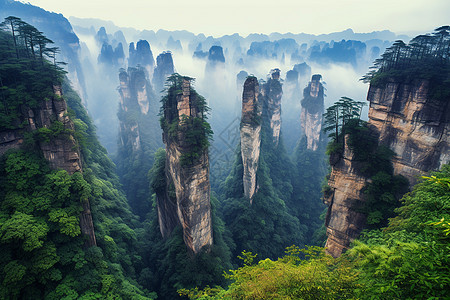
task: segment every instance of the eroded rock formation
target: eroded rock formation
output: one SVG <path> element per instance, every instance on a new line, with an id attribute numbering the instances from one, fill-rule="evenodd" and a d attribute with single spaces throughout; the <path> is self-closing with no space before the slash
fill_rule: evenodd
<path id="1" fill-rule="evenodd" d="M 38 145 L 49 164 L 52 169 L 62 169 L 66 171 L 71 175 L 77 172 L 82 172 L 82 167 L 80 151 L 77 143 L 73 135 L 74 125 L 67 114 L 67 105 L 61 94 L 61 86 L 54 86 L 54 97 L 48 100 L 40 101 L 40 107 L 33 109 L 28 108 L 23 110 L 20 123 L 27 124 L 23 130 L 2 130 L 0 133 L 0 156 L 10 149 L 19 149 L 24 143 L 24 132 L 33 132 L 42 128 L 47 128 L 51 130 L 56 126 L 60 126 L 60 133 L 52 136 L 47 140 L 43 139 L 38 141 Z M 96 242 L 92 218 L 89 201 L 83 201 L 82 206 L 83 210 L 80 219 L 80 225 L 82 233 L 87 237 L 86 246 L 95 246 Z"/>
<path id="2" fill-rule="evenodd" d="M 259 98 L 259 85 L 256 77 L 248 77 L 244 84 L 242 103 L 242 113 L 240 134 L 241 144 L 241 153 L 243 164 L 243 177 L 244 195 L 249 198 L 251 203 L 254 195 L 257 189 L 256 175 L 258 168 L 260 152 L 261 136 L 261 115 L 262 107 Z"/>
<path id="3" fill-rule="evenodd" d="M 267 115 L 270 122 L 270 126 L 272 133 L 273 143 L 278 146 L 280 136 L 281 128 L 281 100 L 283 92 L 282 87 L 280 81 L 280 69 L 272 69 L 271 72 L 271 77 L 264 86 L 262 90 L 262 93 L 265 99 L 264 104 L 265 109 L 264 110 Z"/>
<path id="4" fill-rule="evenodd" d="M 373 135 L 379 137 L 379 144 L 388 147 L 396 153 L 392 160 L 395 175 L 401 175 L 407 178 L 412 186 L 416 183 L 417 177 L 430 171 L 437 170 L 444 164 L 449 163 L 450 159 L 450 111 L 448 99 L 440 99 L 432 95 L 429 81 L 417 79 L 406 83 L 391 80 L 380 86 L 370 86 L 368 96 L 370 102 L 369 115 L 369 129 Z M 325 201 L 329 206 L 326 222 L 328 239 L 326 245 L 330 254 L 336 257 L 348 248 L 351 241 L 357 237 L 365 225 L 367 216 L 357 211 L 358 202 L 364 201 L 363 188 L 370 179 L 358 174 L 358 164 L 353 159 L 353 153 L 346 147 L 342 157 L 330 157 L 332 170 L 329 181 L 330 192 L 325 193 Z"/>
<path id="5" fill-rule="evenodd" d="M 131 148 L 133 152 L 138 151 L 141 147 L 140 131 L 137 117 L 131 118 L 122 118 L 120 112 L 146 115 L 149 111 L 150 97 L 150 92 L 151 88 L 146 78 L 144 70 L 140 68 L 129 68 L 128 71 L 122 70 L 119 75 L 120 87 L 119 85 L 120 101 L 120 106 L 119 115 L 120 123 L 119 134 L 121 146 Z"/>
<path id="6" fill-rule="evenodd" d="M 320 142 L 322 129 L 322 117 L 324 110 L 324 90 L 321 82 L 321 75 L 317 74 L 312 76 L 311 82 L 309 84 L 304 90 L 304 97 L 301 102 L 302 108 L 300 119 L 301 125 L 301 130 L 306 137 L 307 150 L 308 149 L 315 151 L 318 147 Z"/>
<path id="7" fill-rule="evenodd" d="M 409 83 L 399 83 L 392 81 L 380 87 L 371 86 L 368 93 L 368 101 L 370 101 L 369 116 L 369 121 L 380 134 L 380 143 L 388 147 L 396 153 L 393 159 L 394 173 L 404 175 L 412 184 L 416 183 L 416 177 L 431 170 L 437 170 L 450 160 L 450 112 L 449 99 L 436 99 L 430 96 L 430 83 L 426 80 L 416 80 Z"/>
<path id="8" fill-rule="evenodd" d="M 192 133 L 192 126 L 196 126 L 196 121 L 203 121 L 204 113 L 200 105 L 200 96 L 191 88 L 189 79 L 183 77 L 180 83 L 181 92 L 175 95 L 169 95 L 164 107 L 164 117 L 166 124 L 172 124 L 163 129 L 163 140 L 166 146 L 166 161 L 165 165 L 166 187 L 164 194 L 158 196 L 158 215 L 160 223 L 161 232 L 164 237 L 168 236 L 177 224 L 182 224 L 184 242 L 192 252 L 197 253 L 205 246 L 211 246 L 213 242 L 210 197 L 209 166 L 208 148 L 196 149 L 189 137 Z M 171 130 L 167 127 L 175 127 L 176 131 Z"/>
<path id="9" fill-rule="evenodd" d="M 153 84 L 157 93 L 159 93 L 164 87 L 164 83 L 165 83 L 168 76 L 174 73 L 174 65 L 172 55 L 173 54 L 169 51 L 162 53 L 158 55 L 157 60 L 157 66 L 154 71 L 153 82 Z"/>

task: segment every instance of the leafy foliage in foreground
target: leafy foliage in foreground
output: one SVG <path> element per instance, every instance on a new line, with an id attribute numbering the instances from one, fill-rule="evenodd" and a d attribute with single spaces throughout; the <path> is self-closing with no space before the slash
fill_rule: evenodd
<path id="1" fill-rule="evenodd" d="M 244 266 L 224 275 L 232 282 L 227 289 L 215 288 L 180 290 L 179 294 L 187 296 L 191 299 L 317 299 L 349 299 L 354 295 L 354 291 L 359 285 L 356 281 L 358 273 L 352 269 L 348 260 L 342 259 L 334 259 L 324 253 L 324 249 L 319 247 L 312 247 L 305 249 L 300 249 L 295 246 L 287 247 L 286 255 L 275 261 L 269 259 L 261 260 L 256 264 L 252 264 L 254 256 L 251 252 L 243 252 Z"/>
<path id="2" fill-rule="evenodd" d="M 287 255 L 275 261 L 268 259 L 262 260 L 256 264 L 252 264 L 256 255 L 243 251 L 244 266 L 229 272 L 224 276 L 232 281 L 227 289 L 217 287 L 201 289 L 179 290 L 180 295 L 185 295 L 192 299 L 447 299 L 450 286 L 450 244 L 448 220 L 450 220 L 450 165 L 445 165 L 441 172 L 436 172 L 428 180 L 416 185 L 413 191 L 403 197 L 401 207 L 396 210 L 398 216 L 389 220 L 389 226 L 383 229 L 366 232 L 362 238 L 354 243 L 353 248 L 336 260 L 324 254 L 323 249 L 316 247 L 301 250 L 294 246 L 287 248 Z"/>

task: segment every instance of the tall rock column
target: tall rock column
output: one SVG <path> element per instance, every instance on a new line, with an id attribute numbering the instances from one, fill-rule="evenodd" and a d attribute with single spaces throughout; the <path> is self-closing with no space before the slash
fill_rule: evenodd
<path id="1" fill-rule="evenodd" d="M 261 136 L 261 104 L 259 100 L 259 86 L 257 78 L 250 76 L 245 81 L 244 86 L 242 104 L 242 113 L 240 134 L 241 144 L 241 153 L 243 164 L 243 177 L 244 195 L 250 199 L 250 203 L 252 203 L 252 199 L 257 189 L 257 184 L 256 175 L 258 168 L 260 152 Z"/>
<path id="2" fill-rule="evenodd" d="M 450 161 L 450 107 L 448 99 L 436 98 L 430 92 L 430 81 L 418 79 L 406 82 L 399 82 L 392 79 L 381 85 L 371 85 L 367 96 L 370 102 L 368 126 L 371 134 L 377 137 L 379 144 L 390 148 L 395 154 L 392 160 L 395 175 L 402 175 L 409 180 L 410 185 L 415 184 L 419 176 L 431 171 L 437 170 Z M 346 145 L 343 157 L 330 157 L 332 170 L 329 182 L 330 191 L 325 194 L 325 202 L 329 207 L 326 219 L 328 252 L 335 257 L 340 256 L 349 246 L 351 241 L 359 236 L 365 225 L 367 216 L 361 213 L 357 209 L 364 201 L 363 189 L 370 179 L 358 174 L 358 162 L 353 161 L 353 155 Z"/>
<path id="3" fill-rule="evenodd" d="M 264 95 L 266 99 L 267 113 L 269 117 L 270 123 L 270 127 L 272 131 L 273 139 L 273 143 L 278 146 L 280 136 L 281 128 L 281 101 L 283 92 L 282 91 L 282 87 L 280 81 L 280 69 L 272 69 L 271 72 L 271 77 L 265 85 L 263 91 Z"/>
<path id="4" fill-rule="evenodd" d="M 304 97 L 301 102 L 302 108 L 300 119 L 301 125 L 301 130 L 306 137 L 307 148 L 314 151 L 318 148 L 321 136 L 322 126 L 322 117 L 324 110 L 324 90 L 321 82 L 321 75 L 317 74 L 312 76 L 312 78 L 309 84 L 304 90 Z"/>
<path id="5" fill-rule="evenodd" d="M 191 87 L 189 78 L 179 76 L 174 87 L 170 88 L 168 97 L 164 105 L 164 118 L 167 125 L 163 130 L 163 139 L 166 146 L 166 163 L 165 170 L 168 193 L 174 187 L 177 202 L 172 206 L 166 202 L 158 208 L 160 221 L 173 221 L 173 213 L 164 209 L 176 210 L 178 221 L 182 226 L 184 242 L 192 252 L 197 253 L 205 246 L 211 246 L 213 242 L 210 197 L 209 166 L 208 148 L 204 144 L 208 138 L 204 131 L 204 114 L 202 101 L 204 101 Z M 174 224 L 163 224 L 166 234 L 170 232 Z M 171 201 L 167 198 L 160 200 Z"/>

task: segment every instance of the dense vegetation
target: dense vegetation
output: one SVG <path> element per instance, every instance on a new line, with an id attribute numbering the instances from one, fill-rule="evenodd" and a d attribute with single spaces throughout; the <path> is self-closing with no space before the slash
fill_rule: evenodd
<path id="1" fill-rule="evenodd" d="M 9 105 L 2 111 L 1 130 L 16 130 L 27 137 L 23 150 L 11 150 L 0 158 L 0 214 L 1 218 L 0 247 L 1 256 L 0 265 L 1 279 L 0 294 L 3 299 L 43 298 L 54 299 L 68 298 L 73 299 L 135 298 L 148 299 L 153 294 L 144 292 L 133 280 L 136 271 L 134 266 L 139 260 L 136 249 L 136 234 L 133 228 L 138 224 L 131 213 L 124 195 L 117 189 L 118 181 L 113 165 L 95 136 L 95 129 L 80 100 L 67 83 L 62 84 L 63 72 L 53 64 L 46 61 L 44 56 L 37 55 L 38 46 L 32 41 L 42 34 L 37 33 L 19 19 L 11 18 L 15 22 L 11 30 L 19 34 L 15 36 L 10 32 L 0 31 L 0 46 L 2 89 L 2 100 Z M 42 130 L 36 130 L 37 134 L 27 133 L 28 123 L 24 121 L 21 112 L 41 107 L 41 103 L 54 96 L 53 85 L 62 85 L 65 92 L 65 99 L 69 105 L 68 114 L 75 125 L 75 131 L 71 133 L 82 150 L 83 172 L 70 175 L 64 170 L 51 170 L 40 149 L 39 145 L 68 132 L 56 130 L 60 127 L 53 119 L 52 134 L 45 134 L 45 139 L 40 139 Z M 98 246 L 85 248 L 79 224 L 83 201 L 90 201 Z M 36 35 L 26 36 L 17 29 L 23 25 Z"/>
<path id="2" fill-rule="evenodd" d="M 352 249 L 338 259 L 334 259 L 324 254 L 323 249 L 319 248 L 300 249 L 294 246 L 288 247 L 285 256 L 276 260 L 267 259 L 254 263 L 255 255 L 246 251 L 242 253 L 243 266 L 226 274 L 225 277 L 232 281 L 226 290 L 219 287 L 202 289 L 180 290 L 180 294 L 187 295 L 191 299 L 447 299 L 450 286 L 449 230 L 450 208 L 450 165 L 445 165 L 441 172 L 436 172 L 421 183 L 415 186 L 413 191 L 403 197 L 401 207 L 396 210 L 397 216 L 389 220 L 388 227 L 365 232 L 359 240 L 355 241 Z"/>
<path id="3" fill-rule="evenodd" d="M 168 137 L 176 142 L 180 142 L 180 146 L 189 151 L 183 151 L 180 160 L 182 166 L 187 166 L 191 165 L 200 157 L 202 153 L 208 149 L 213 133 L 211 129 L 210 124 L 206 121 L 209 108 L 206 103 L 205 98 L 200 95 L 190 86 L 190 91 L 189 102 L 191 112 L 196 111 L 197 115 L 178 115 L 177 102 L 177 96 L 182 93 L 182 89 L 183 81 L 188 81 L 190 85 L 195 79 L 175 73 L 167 78 L 166 88 L 167 94 L 161 99 L 160 122 L 161 127 Z M 178 135 L 183 136 L 183 141 L 178 141 Z"/>
<path id="4" fill-rule="evenodd" d="M 166 181 L 169 177 L 166 173 L 166 152 L 162 148 L 155 153 L 155 162 L 149 173 L 149 178 L 154 210 L 147 216 L 141 249 L 145 267 L 142 271 L 139 280 L 144 287 L 157 291 L 159 297 L 166 299 L 173 299 L 177 297 L 176 290 L 182 288 L 204 287 L 208 285 L 217 284 L 225 285 L 226 281 L 222 276 L 223 272 L 231 267 L 229 247 L 233 244 L 222 221 L 216 212 L 217 200 L 211 196 L 212 212 L 212 224 L 214 241 L 212 247 L 204 247 L 201 252 L 194 255 L 185 245 L 181 224 L 179 224 L 167 238 L 163 239 L 160 233 L 158 218 L 156 210 L 156 196 L 162 197 L 169 201 L 177 202 L 173 183 L 169 186 Z M 177 110 L 177 99 L 181 91 L 181 84 L 184 79 L 191 81 L 193 79 L 174 74 L 167 80 L 167 95 L 162 98 L 161 117 L 161 125 L 171 140 L 165 141 L 178 143 L 190 153 L 186 156 L 181 155 L 180 162 L 182 166 L 188 167 L 208 148 L 211 131 L 209 125 L 206 121 L 207 108 L 205 99 L 196 93 L 194 89 L 190 87 L 190 98 L 191 110 L 196 110 L 200 113 L 192 117 L 183 115 L 180 120 Z"/>
<path id="5" fill-rule="evenodd" d="M 407 44 L 400 40 L 396 41 L 391 47 L 387 49 L 383 55 L 375 61 L 371 71 L 361 78 L 365 82 L 369 82 L 375 86 L 381 85 L 389 80 L 397 80 L 401 82 L 407 82 L 416 79 L 428 79 L 431 85 L 430 94 L 432 98 L 441 99 L 447 99 L 450 95 L 450 90 L 447 88 L 450 75 L 450 26 L 441 26 L 435 30 L 432 34 L 420 35 L 414 38 Z"/>
<path id="6" fill-rule="evenodd" d="M 269 118 L 268 97 L 272 97 L 281 92 L 282 87 L 279 81 L 271 79 L 260 88 L 265 89 L 266 97 L 262 97 L 261 136 L 261 152 L 257 174 L 258 190 L 253 199 L 252 203 L 243 195 L 243 168 L 241 155 L 239 146 L 236 152 L 236 159 L 231 172 L 222 187 L 223 193 L 221 201 L 221 208 L 227 227 L 231 232 L 236 247 L 233 253 L 235 258 L 244 250 L 258 253 L 262 259 L 268 257 L 274 259 L 281 255 L 286 247 L 295 243 L 302 245 L 311 240 L 316 229 L 320 226 L 319 215 L 322 209 L 320 199 L 320 186 L 325 170 L 324 165 L 317 168 L 316 162 L 321 165 L 321 159 L 313 162 L 314 156 L 314 151 L 307 151 L 304 142 L 298 147 L 294 164 L 288 156 L 284 147 L 282 134 L 277 146 L 273 141 Z M 315 164 L 311 169 L 312 174 L 304 173 L 306 167 Z M 317 241 L 320 245 L 323 241 Z"/>
<path id="7" fill-rule="evenodd" d="M 147 182 L 147 174 L 154 162 L 153 158 L 156 150 L 162 146 L 161 137 L 157 116 L 159 110 L 157 97 L 153 92 L 148 79 L 145 68 L 141 67 L 129 67 L 127 71 L 121 69 L 119 75 L 123 81 L 128 82 L 128 91 L 129 97 L 122 95 L 124 103 L 119 106 L 118 117 L 120 124 L 117 153 L 114 158 L 117 168 L 117 172 L 129 203 L 134 213 L 139 215 L 142 220 L 152 210 L 149 198 L 150 191 Z M 148 112 L 142 112 L 138 98 L 138 91 L 142 92 L 139 88 L 143 88 L 147 97 L 143 100 L 148 102 Z"/>

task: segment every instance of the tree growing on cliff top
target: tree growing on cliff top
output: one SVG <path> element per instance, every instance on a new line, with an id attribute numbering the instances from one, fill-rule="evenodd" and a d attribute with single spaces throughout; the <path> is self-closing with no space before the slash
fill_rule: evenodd
<path id="1" fill-rule="evenodd" d="M 356 125 L 360 125 L 361 120 L 360 120 L 362 109 L 366 104 L 363 102 L 359 102 L 347 97 L 342 97 L 342 98 L 329 107 L 327 109 L 323 116 L 324 116 L 324 132 L 331 132 L 328 136 L 333 138 L 333 142 L 336 143 L 340 142 L 338 137 L 342 137 L 342 145 L 344 145 L 345 135 L 346 126 L 349 124 L 350 120 L 357 120 Z"/>
<path id="2" fill-rule="evenodd" d="M 389 77 L 396 77 L 400 78 L 412 76 L 417 77 L 431 78 L 448 73 L 448 69 L 450 64 L 450 26 L 447 25 L 436 28 L 432 34 L 419 35 L 414 38 L 407 44 L 400 40 L 395 41 L 391 47 L 387 48 L 380 58 L 376 59 L 370 71 L 360 79 L 366 83 L 379 84 Z M 402 71 L 407 70 L 407 73 Z"/>

